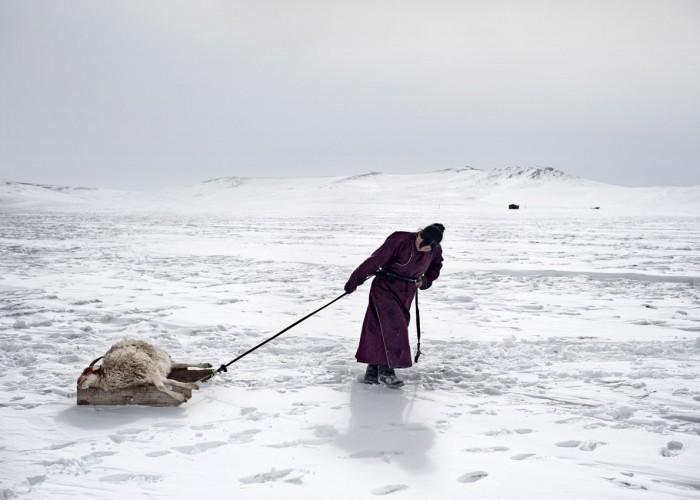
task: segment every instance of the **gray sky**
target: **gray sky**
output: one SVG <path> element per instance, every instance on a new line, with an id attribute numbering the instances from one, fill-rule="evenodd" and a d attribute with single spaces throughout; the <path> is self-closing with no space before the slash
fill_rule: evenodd
<path id="1" fill-rule="evenodd" d="M 348 175 L 373 171 L 412 173 L 467 165 L 484 169 L 511 166 L 550 166 L 590 179 L 624 185 L 700 185 L 700 1 L 694 0 L 455 0 L 245 0 L 0 0 L 0 179 L 138 190 L 184 184 L 222 176 L 285 176 Z"/>

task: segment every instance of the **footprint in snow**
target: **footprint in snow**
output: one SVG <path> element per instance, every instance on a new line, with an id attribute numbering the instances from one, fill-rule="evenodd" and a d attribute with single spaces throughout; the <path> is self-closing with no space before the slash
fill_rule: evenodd
<path id="1" fill-rule="evenodd" d="M 172 449 L 181 453 L 189 455 L 193 455 L 205 452 L 211 449 L 215 448 L 229 444 L 229 443 L 221 441 L 216 441 L 212 442 L 205 442 L 196 444 L 191 446 L 187 446 L 173 447 Z"/>
<path id="2" fill-rule="evenodd" d="M 592 451 L 596 449 L 598 445 L 603 445 L 607 444 L 606 442 L 596 441 L 589 440 L 584 442 L 576 440 L 570 440 L 557 443 L 556 442 L 556 446 L 561 447 L 567 447 L 571 448 L 576 447 L 583 451 Z"/>
<path id="3" fill-rule="evenodd" d="M 162 476 L 155 474 L 127 473 L 123 473 L 119 474 L 116 474 L 100 477 L 100 482 L 119 483 L 143 484 L 150 483 L 156 483 L 162 481 Z"/>
<path id="4" fill-rule="evenodd" d="M 104 457 L 111 456 L 116 454 L 119 452 L 113 451 L 96 451 L 89 454 L 82 458 L 89 459 L 98 459 Z"/>
<path id="5" fill-rule="evenodd" d="M 35 485 L 43 483 L 47 478 L 47 476 L 45 475 L 38 475 L 36 476 L 27 477 L 26 479 L 27 483 L 31 486 L 35 486 Z M 12 498 L 15 496 L 9 496 L 12 494 L 8 494 L 8 496 L 3 496 L 3 498 Z M 10 491 L 8 490 L 3 490 L 3 492 L 6 491 Z"/>
<path id="6" fill-rule="evenodd" d="M 573 448 L 574 447 L 578 447 L 581 443 L 581 441 L 573 440 L 567 440 L 569 441 L 564 441 L 557 443 L 556 442 L 556 446 L 561 447 L 569 447 Z"/>
<path id="7" fill-rule="evenodd" d="M 370 493 L 374 495 L 386 495 L 401 491 L 408 489 L 408 486 L 403 484 L 396 485 L 389 485 L 374 489 Z"/>
<path id="8" fill-rule="evenodd" d="M 131 429 L 125 429 L 117 432 L 118 435 L 131 435 L 138 434 L 145 431 L 147 429 L 133 428 Z"/>
<path id="9" fill-rule="evenodd" d="M 457 479 L 460 483 L 472 483 L 480 480 L 488 476 L 488 473 L 484 471 L 476 471 L 465 474 L 461 476 Z"/>
<path id="10" fill-rule="evenodd" d="M 249 420 L 256 421 L 260 420 L 265 417 L 261 413 L 257 411 L 257 408 L 253 407 L 242 408 L 240 412 L 241 416 L 245 416 Z"/>
<path id="11" fill-rule="evenodd" d="M 613 484 L 615 484 L 621 487 L 622 487 L 634 490 L 647 490 L 649 489 L 645 486 L 631 483 L 627 481 L 615 479 L 605 478 L 608 479 Z"/>
<path id="12" fill-rule="evenodd" d="M 485 435 L 490 437 L 494 436 L 505 435 L 509 435 L 513 433 L 513 432 L 507 429 L 502 429 L 497 431 L 495 430 L 486 432 Z"/>
<path id="13" fill-rule="evenodd" d="M 482 448 L 468 448 L 463 450 L 463 451 L 471 453 L 488 453 L 508 451 L 509 449 L 508 447 L 498 446 L 494 446 L 496 447 Z"/>
<path id="14" fill-rule="evenodd" d="M 167 450 L 162 450 L 158 451 L 155 451 L 146 453 L 145 455 L 149 457 L 158 457 L 166 455 L 171 453 L 171 451 Z"/>
<path id="15" fill-rule="evenodd" d="M 592 451 L 596 449 L 598 445 L 604 445 L 608 443 L 597 441 L 585 441 L 579 448 L 580 450 L 585 451 Z"/>
<path id="16" fill-rule="evenodd" d="M 325 444 L 332 442 L 332 438 L 316 438 L 312 439 L 300 439 L 274 444 L 266 445 L 273 448 L 294 448 L 311 446 L 315 446 Z"/>
<path id="17" fill-rule="evenodd" d="M 334 426 L 330 425 L 319 425 L 310 427 L 304 429 L 313 431 L 313 435 L 319 438 L 332 438 L 338 435 L 338 431 Z"/>
<path id="18" fill-rule="evenodd" d="M 292 406 L 297 407 L 318 407 L 321 405 L 317 402 L 313 401 L 302 401 L 298 402 L 294 402 L 290 405 Z"/>
<path id="19" fill-rule="evenodd" d="M 127 440 L 129 436 L 133 436 L 145 431 L 147 429 L 141 429 L 136 428 L 132 429 L 127 429 L 121 430 L 114 434 L 108 436 L 113 442 L 118 444 L 123 442 Z"/>
<path id="20" fill-rule="evenodd" d="M 260 473 L 238 479 L 242 484 L 259 484 L 271 482 L 281 481 L 300 484 L 302 481 L 303 473 L 297 471 L 297 474 L 292 474 L 296 471 L 293 469 L 285 469 L 277 470 L 273 468 L 270 472 Z"/>
<path id="21" fill-rule="evenodd" d="M 512 460 L 520 461 L 525 460 L 531 457 L 535 456 L 535 454 L 533 453 L 521 453 L 523 454 L 518 454 L 511 457 Z"/>
<path id="22" fill-rule="evenodd" d="M 287 415 L 298 416 L 305 415 L 310 409 L 310 407 L 304 406 L 294 406 L 292 409 L 286 412 Z"/>
<path id="23" fill-rule="evenodd" d="M 229 442 L 235 442 L 243 444 L 244 443 L 248 443 L 253 441 L 256 434 L 257 434 L 263 431 L 260 429 L 248 429 L 243 431 L 235 433 L 229 434 Z"/>
<path id="24" fill-rule="evenodd" d="M 661 451 L 662 456 L 666 457 L 670 457 L 675 456 L 681 453 L 683 449 L 683 443 L 678 441 L 670 441 Z"/>
<path id="25" fill-rule="evenodd" d="M 213 424 L 206 424 L 204 425 L 196 425 L 190 426 L 190 429 L 195 430 L 209 430 L 213 428 L 214 427 Z"/>
<path id="26" fill-rule="evenodd" d="M 59 450 L 73 445 L 77 443 L 76 441 L 72 441 L 68 442 L 62 443 L 56 443 L 51 445 L 46 449 L 53 450 Z"/>

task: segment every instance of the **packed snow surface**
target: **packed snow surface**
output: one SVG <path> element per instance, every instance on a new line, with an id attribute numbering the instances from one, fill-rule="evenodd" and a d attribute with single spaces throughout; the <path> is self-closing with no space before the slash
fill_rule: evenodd
<path id="1" fill-rule="evenodd" d="M 700 495 L 700 221 L 696 191 L 690 188 L 669 197 L 667 187 L 628 191 L 546 171 L 536 176 L 505 171 L 495 179 L 469 169 L 436 173 L 433 177 L 370 175 L 352 178 L 269 180 L 229 178 L 150 194 L 50 188 L 7 182 L 0 186 L 0 417 L 0 499 L 242 498 L 247 499 L 371 498 L 630 499 L 699 499 Z M 420 292 L 423 357 L 414 367 L 397 372 L 407 383 L 401 390 L 361 384 L 364 367 L 353 360 L 367 299 L 369 283 L 237 363 L 193 393 L 192 400 L 176 408 L 76 406 L 76 381 L 83 368 L 121 338 L 139 338 L 165 348 L 176 361 L 225 363 L 342 294 L 346 277 L 394 230 L 416 230 L 435 221 L 446 225 L 443 274 L 429 291 Z M 527 205 L 517 211 L 506 210 L 509 202 Z"/>

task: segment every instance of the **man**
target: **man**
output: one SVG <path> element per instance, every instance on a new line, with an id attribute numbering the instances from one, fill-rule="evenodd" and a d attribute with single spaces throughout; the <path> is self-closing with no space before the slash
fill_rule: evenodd
<path id="1" fill-rule="evenodd" d="M 382 245 L 352 273 L 345 286 L 346 293 L 351 293 L 370 276 L 377 274 L 371 285 L 368 304 L 356 357 L 357 361 L 368 364 L 364 380 L 368 384 L 377 384 L 381 382 L 391 387 L 399 387 L 404 384 L 396 375 L 394 369 L 413 366 L 408 333 L 411 304 L 418 288 L 426 290 L 439 276 L 443 260 L 440 246 L 445 228 L 442 224 L 435 223 L 417 232 L 396 232 L 390 235 Z"/>

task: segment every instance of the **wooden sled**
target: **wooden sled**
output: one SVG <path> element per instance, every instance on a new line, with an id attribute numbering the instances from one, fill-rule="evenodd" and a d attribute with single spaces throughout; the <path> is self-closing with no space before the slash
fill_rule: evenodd
<path id="1" fill-rule="evenodd" d="M 182 403 L 176 400 L 167 394 L 158 390 L 153 384 L 145 384 L 112 391 L 107 391 L 97 388 L 91 388 L 85 389 L 77 388 L 77 405 L 141 405 L 161 407 L 178 406 Z M 182 382 L 195 382 L 214 373 L 214 368 L 176 368 L 169 373 L 168 378 Z M 171 387 L 173 391 L 185 394 L 185 402 L 191 398 L 192 392 L 189 388 Z"/>

